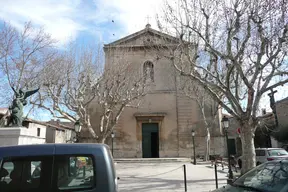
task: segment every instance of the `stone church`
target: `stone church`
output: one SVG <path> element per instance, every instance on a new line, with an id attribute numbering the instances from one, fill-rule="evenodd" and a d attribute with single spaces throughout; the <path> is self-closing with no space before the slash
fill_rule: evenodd
<path id="1" fill-rule="evenodd" d="M 206 140 L 206 132 L 202 121 L 202 117 L 195 101 L 190 99 L 181 92 L 178 81 L 179 75 L 170 59 L 157 55 L 150 44 L 157 43 L 157 45 L 162 43 L 164 47 L 166 42 L 177 44 L 178 38 L 160 32 L 151 28 L 148 23 L 144 29 L 113 42 L 109 44 L 104 45 L 105 59 L 105 65 L 107 65 L 121 55 L 123 50 L 130 50 L 125 53 L 126 59 L 142 71 L 142 75 L 151 82 L 153 87 L 149 93 L 143 98 L 139 107 L 135 108 L 126 107 L 121 116 L 115 130 L 114 147 L 114 158 L 147 158 L 170 157 L 191 157 L 193 153 L 192 137 L 191 132 L 193 128 L 196 131 L 195 138 L 196 155 L 202 156 L 205 152 Z M 223 136 L 218 118 L 216 125 L 211 130 L 211 145 L 210 154 L 225 154 L 225 141 Z M 112 145 L 108 138 L 107 144 Z"/>

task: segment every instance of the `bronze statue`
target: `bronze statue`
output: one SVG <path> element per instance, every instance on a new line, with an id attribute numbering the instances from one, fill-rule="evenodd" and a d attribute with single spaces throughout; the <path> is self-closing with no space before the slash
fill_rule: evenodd
<path id="1" fill-rule="evenodd" d="M 37 92 L 41 88 L 33 89 L 35 90 L 31 90 L 24 92 L 20 87 L 19 91 L 17 91 L 12 87 L 13 90 L 15 94 L 15 98 L 12 103 L 12 106 L 9 107 L 10 112 L 11 110 L 11 115 L 10 120 L 8 124 L 8 126 L 15 126 L 19 127 L 22 126 L 23 118 L 23 109 L 24 107 L 27 103 L 26 98 L 27 98 Z"/>

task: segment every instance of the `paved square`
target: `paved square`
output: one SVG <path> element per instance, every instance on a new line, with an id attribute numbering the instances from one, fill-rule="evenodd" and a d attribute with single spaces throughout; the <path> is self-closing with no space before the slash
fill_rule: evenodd
<path id="1" fill-rule="evenodd" d="M 158 192 L 156 191 L 165 192 L 185 192 L 184 183 L 184 172 L 183 165 L 186 164 L 187 191 L 196 192 L 207 192 L 216 188 L 215 183 L 215 179 L 214 168 L 209 165 L 195 165 L 187 163 L 180 163 L 173 163 L 120 163 L 116 164 L 117 175 L 120 177 L 119 184 L 119 192 L 133 192 L 137 191 L 142 192 Z M 218 186 L 221 187 L 226 185 L 227 166 L 223 172 L 219 166 L 218 175 Z"/>

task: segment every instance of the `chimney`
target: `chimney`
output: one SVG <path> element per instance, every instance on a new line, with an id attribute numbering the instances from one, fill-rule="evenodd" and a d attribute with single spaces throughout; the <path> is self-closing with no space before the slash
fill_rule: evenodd
<path id="1" fill-rule="evenodd" d="M 266 108 L 262 109 L 262 115 L 265 115 L 266 113 L 266 109 L 264 109 Z"/>

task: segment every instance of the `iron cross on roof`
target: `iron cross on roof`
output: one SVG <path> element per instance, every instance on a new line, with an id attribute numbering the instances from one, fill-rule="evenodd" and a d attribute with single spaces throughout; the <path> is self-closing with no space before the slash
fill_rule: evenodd
<path id="1" fill-rule="evenodd" d="M 148 25 L 150 21 L 150 17 L 151 18 L 148 14 L 146 18 L 147 19 L 147 23 Z"/>

